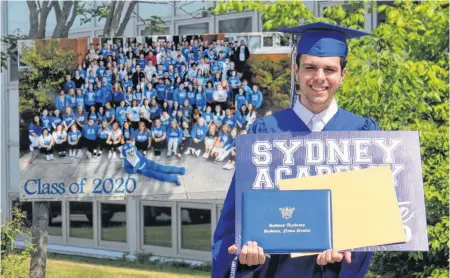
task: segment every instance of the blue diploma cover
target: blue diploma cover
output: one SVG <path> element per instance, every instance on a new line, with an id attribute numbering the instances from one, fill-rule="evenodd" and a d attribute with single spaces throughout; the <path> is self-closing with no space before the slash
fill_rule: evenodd
<path id="1" fill-rule="evenodd" d="M 255 241 L 263 248 L 265 253 L 272 254 L 280 253 L 283 254 L 297 252 L 308 252 L 323 251 L 332 248 L 332 217 L 331 194 L 331 190 L 295 190 L 291 191 L 253 191 L 243 192 L 242 199 L 242 243 L 245 244 L 249 241 Z"/>

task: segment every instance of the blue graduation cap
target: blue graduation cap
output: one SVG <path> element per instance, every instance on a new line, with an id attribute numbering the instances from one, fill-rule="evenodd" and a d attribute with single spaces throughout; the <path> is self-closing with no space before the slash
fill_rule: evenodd
<path id="1" fill-rule="evenodd" d="M 370 34 L 368 33 L 357 30 L 321 22 L 309 24 L 288 28 L 279 28 L 278 31 L 301 36 L 297 44 L 297 54 L 307 54 L 322 57 L 347 57 L 348 49 L 346 41 L 348 39 L 356 38 L 368 35 Z"/>

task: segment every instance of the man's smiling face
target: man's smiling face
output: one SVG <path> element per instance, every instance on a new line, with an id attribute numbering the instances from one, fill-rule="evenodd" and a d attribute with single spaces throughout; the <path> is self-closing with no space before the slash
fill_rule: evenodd
<path id="1" fill-rule="evenodd" d="M 346 70 L 341 68 L 340 57 L 320 57 L 303 54 L 300 59 L 299 66 L 295 64 L 296 80 L 300 86 L 301 94 L 301 100 L 304 105 L 312 111 L 317 109 L 310 109 L 313 108 L 318 108 L 322 107 L 326 108 L 331 102 L 334 94 L 335 94 L 343 80 Z"/>

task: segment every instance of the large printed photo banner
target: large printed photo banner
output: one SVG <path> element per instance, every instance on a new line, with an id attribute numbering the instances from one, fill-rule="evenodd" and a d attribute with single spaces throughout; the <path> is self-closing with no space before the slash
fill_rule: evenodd
<path id="1" fill-rule="evenodd" d="M 254 134 L 238 137 L 237 141 L 236 188 L 235 202 L 236 208 L 236 245 L 241 247 L 242 215 L 242 192 L 257 190 L 279 190 L 278 182 L 283 179 L 297 178 L 348 171 L 357 170 L 384 165 L 390 166 L 394 178 L 397 197 L 407 241 L 406 243 L 356 249 L 355 251 L 428 251 L 428 242 L 419 138 L 418 132 L 400 131 L 354 131 L 350 132 L 329 132 L 262 134 Z M 382 199 L 379 206 L 383 205 Z"/>
<path id="2" fill-rule="evenodd" d="M 93 198 L 120 199 L 130 196 L 155 200 L 198 199 L 225 199 L 235 166 L 231 156 L 235 154 L 235 136 L 246 132 L 255 119 L 290 106 L 290 41 L 278 33 L 228 33 L 198 35 L 104 38 L 60 39 L 19 41 L 19 68 L 24 70 L 19 83 L 20 143 L 20 185 L 16 185 L 22 200 L 89 199 Z M 135 152 L 140 161 L 125 156 L 118 148 L 132 142 L 137 148 Z M 54 63 L 49 66 L 55 73 L 42 74 L 37 58 Z M 174 169 L 176 173 L 161 171 L 152 172 L 149 165 L 153 164 Z M 165 131 L 167 135 L 163 141 L 149 140 L 152 136 L 161 137 Z M 199 127 L 197 120 L 201 115 L 206 122 Z M 169 129 L 174 119 L 178 122 L 176 128 Z M 218 96 L 224 95 L 225 99 L 213 99 L 216 91 Z M 200 143 L 193 145 L 194 137 L 199 137 Z M 166 174 L 177 176 L 173 177 L 154 178 Z M 42 88 L 34 88 L 39 83 Z"/>

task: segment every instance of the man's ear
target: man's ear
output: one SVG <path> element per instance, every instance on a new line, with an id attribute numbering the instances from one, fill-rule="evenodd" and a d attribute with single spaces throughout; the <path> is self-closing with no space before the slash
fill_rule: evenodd
<path id="1" fill-rule="evenodd" d="M 341 76 L 341 84 L 344 80 L 344 78 L 347 72 L 347 70 L 345 67 L 342 71 Z"/>

